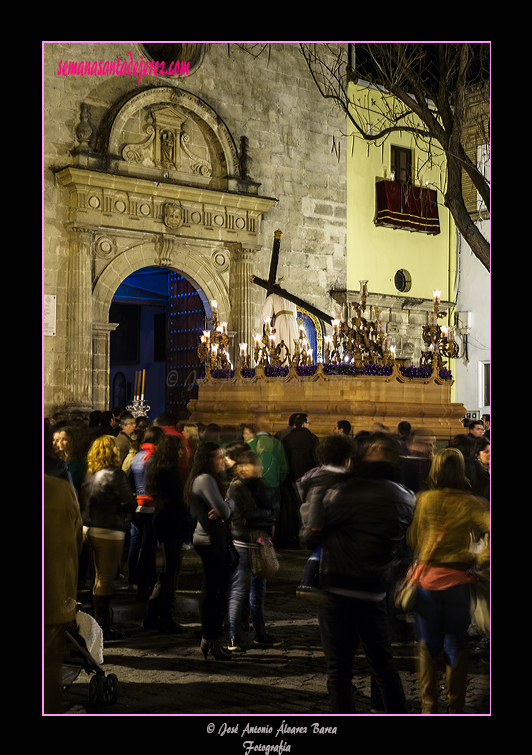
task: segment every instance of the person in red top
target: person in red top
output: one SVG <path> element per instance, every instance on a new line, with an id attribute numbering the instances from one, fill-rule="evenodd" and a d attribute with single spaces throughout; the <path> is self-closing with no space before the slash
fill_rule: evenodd
<path id="1" fill-rule="evenodd" d="M 137 599 L 146 601 L 150 596 L 157 579 L 156 564 L 157 539 L 153 530 L 152 522 L 154 513 L 154 504 L 152 496 L 148 495 L 146 489 L 147 475 L 160 439 L 165 436 L 163 430 L 158 427 L 151 427 L 146 431 L 141 445 L 131 464 L 130 471 L 137 500 L 137 509 L 133 516 L 133 526 L 138 534 L 131 538 L 128 560 L 130 585 L 137 585 Z"/>

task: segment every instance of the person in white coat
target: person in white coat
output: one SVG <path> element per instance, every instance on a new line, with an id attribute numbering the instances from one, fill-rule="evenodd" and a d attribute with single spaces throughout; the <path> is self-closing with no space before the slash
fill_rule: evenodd
<path id="1" fill-rule="evenodd" d="M 267 298 L 261 314 L 261 325 L 263 325 L 267 319 L 273 320 L 275 315 L 275 319 L 271 326 L 275 329 L 274 339 L 277 346 L 283 340 L 290 355 L 294 354 L 294 340 L 298 340 L 299 336 L 299 332 L 297 324 L 297 312 L 296 305 L 276 293 L 272 293 Z"/>

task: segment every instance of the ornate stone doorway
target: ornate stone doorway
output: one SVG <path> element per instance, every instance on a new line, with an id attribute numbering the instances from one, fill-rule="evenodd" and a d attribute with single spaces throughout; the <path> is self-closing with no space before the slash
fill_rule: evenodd
<path id="1" fill-rule="evenodd" d="M 69 221 L 67 225 L 69 253 L 66 354 L 66 405 L 76 412 L 109 407 L 109 338 L 117 324 L 109 322 L 109 310 L 114 293 L 129 274 L 146 266 L 157 265 L 179 271 L 197 290 L 209 318 L 211 314 L 211 300 L 217 300 L 220 319 L 226 320 L 237 341 L 251 343 L 258 300 L 250 280 L 252 263 L 262 246 L 261 220 L 277 200 L 258 196 L 259 184 L 250 177 L 246 137 L 242 137 L 239 151 L 225 124 L 207 104 L 190 93 L 173 87 L 157 87 L 133 92 L 110 109 L 94 134 L 88 106 L 82 106 L 77 148 L 73 150 L 73 164 L 55 172 L 58 185 L 70 191 Z"/>

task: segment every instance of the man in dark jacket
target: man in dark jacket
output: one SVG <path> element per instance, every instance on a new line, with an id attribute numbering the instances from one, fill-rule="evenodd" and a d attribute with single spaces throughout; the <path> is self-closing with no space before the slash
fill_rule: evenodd
<path id="1" fill-rule="evenodd" d="M 327 685 L 333 713 L 355 713 L 352 685 L 352 665 L 355 652 L 360 640 L 380 691 L 386 713 L 408 713 L 401 681 L 394 663 L 389 633 L 386 600 L 389 574 L 414 513 L 415 497 L 412 492 L 395 481 L 397 474 L 392 458 L 399 457 L 386 440 L 377 436 L 369 439 L 365 463 L 332 487 L 325 495 L 321 504 L 318 498 L 302 510 L 303 540 L 311 548 L 321 541 L 323 549 L 320 571 L 320 587 L 330 598 L 319 605 L 319 624 L 328 673 Z M 317 521 L 321 522 L 321 532 L 306 526 Z"/>
<path id="2" fill-rule="evenodd" d="M 282 439 L 290 470 L 290 478 L 292 482 L 295 482 L 311 469 L 315 468 L 317 464 L 315 452 L 319 442 L 319 438 L 310 431 L 308 417 L 306 414 L 297 414 L 294 419 L 294 426 L 291 432 Z"/>
<path id="3" fill-rule="evenodd" d="M 318 465 L 315 452 L 319 444 L 319 438 L 309 430 L 309 424 L 307 415 L 302 413 L 294 416 L 293 421 L 293 430 L 281 440 L 285 451 L 288 464 L 288 472 L 281 489 L 281 511 L 276 542 L 280 547 L 297 548 L 300 523 L 299 508 L 301 503 L 295 483 L 306 473 Z"/>

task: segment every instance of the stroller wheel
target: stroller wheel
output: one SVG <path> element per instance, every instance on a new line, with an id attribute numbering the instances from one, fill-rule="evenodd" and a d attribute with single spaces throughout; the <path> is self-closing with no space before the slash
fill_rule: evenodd
<path id="1" fill-rule="evenodd" d="M 117 702 L 118 698 L 118 688 L 119 690 L 118 680 L 116 675 L 111 673 L 112 674 L 107 675 L 104 681 L 104 688 L 105 702 L 109 705 Z"/>
<path id="2" fill-rule="evenodd" d="M 89 699 L 91 704 L 96 706 L 101 705 L 104 701 L 104 680 L 102 676 L 96 674 L 91 677 L 89 684 Z"/>

